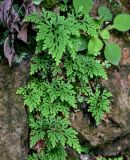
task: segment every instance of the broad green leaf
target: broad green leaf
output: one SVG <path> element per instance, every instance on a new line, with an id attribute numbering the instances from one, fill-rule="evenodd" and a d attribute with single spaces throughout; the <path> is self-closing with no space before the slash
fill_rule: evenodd
<path id="1" fill-rule="evenodd" d="M 38 5 L 44 0 L 33 0 L 33 4 Z"/>
<path id="2" fill-rule="evenodd" d="M 89 41 L 88 46 L 88 52 L 89 54 L 93 54 L 98 52 L 103 48 L 103 44 L 101 40 L 97 37 L 93 38 L 92 37 Z"/>
<path id="3" fill-rule="evenodd" d="M 98 15 L 104 18 L 105 21 L 111 21 L 112 19 L 112 15 L 109 9 L 105 6 L 102 6 L 98 8 Z"/>
<path id="4" fill-rule="evenodd" d="M 110 34 L 108 30 L 104 29 L 105 30 L 101 31 L 100 36 L 105 40 L 111 39 L 110 38 Z"/>
<path id="5" fill-rule="evenodd" d="M 79 8 L 82 8 L 82 12 L 85 14 L 87 14 L 91 11 L 93 3 L 93 1 L 91 0 L 73 0 L 73 5 L 75 9 L 75 10 L 79 10 Z"/>
<path id="6" fill-rule="evenodd" d="M 115 43 L 111 43 L 111 44 L 106 45 L 104 53 L 105 54 L 105 58 L 111 63 L 115 65 L 118 65 L 120 61 L 121 57 L 121 51 L 120 47 L 116 44 Z"/>
<path id="7" fill-rule="evenodd" d="M 115 17 L 113 27 L 116 29 L 120 31 L 128 31 L 130 28 L 130 15 L 126 14 L 120 14 Z"/>
<path id="8" fill-rule="evenodd" d="M 79 37 L 80 41 L 80 44 L 78 50 L 78 51 L 82 51 L 87 49 L 87 40 L 85 36 L 81 36 Z"/>

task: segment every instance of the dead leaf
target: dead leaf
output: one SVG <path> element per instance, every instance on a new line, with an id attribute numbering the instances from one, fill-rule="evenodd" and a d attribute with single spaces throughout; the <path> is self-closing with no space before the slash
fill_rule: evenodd
<path id="1" fill-rule="evenodd" d="M 7 27 L 9 28 L 10 32 L 14 32 L 13 33 L 17 31 L 18 33 L 19 31 L 19 26 L 20 18 L 18 14 L 12 6 L 12 10 L 11 8 L 10 13 L 7 20 Z"/>
<path id="2" fill-rule="evenodd" d="M 34 147 L 34 151 L 35 150 L 39 153 L 42 149 L 44 145 L 44 141 L 43 140 L 39 140 Z"/>
<path id="3" fill-rule="evenodd" d="M 27 3 L 23 4 L 23 6 L 25 10 L 25 16 L 27 16 L 32 13 L 36 11 L 37 10 L 35 5 L 31 2 L 27 4 L 25 4 Z"/>
<path id="4" fill-rule="evenodd" d="M 17 36 L 18 38 L 19 39 L 26 43 L 27 43 L 27 24 L 24 24 L 21 28 L 21 30 L 19 32 Z"/>
<path id="5" fill-rule="evenodd" d="M 9 65 L 11 67 L 12 60 L 14 56 L 15 50 L 14 52 L 14 48 L 10 46 L 10 41 L 9 36 L 8 36 L 5 41 L 4 44 L 4 54 L 7 59 L 8 59 Z"/>
<path id="6" fill-rule="evenodd" d="M 12 6 L 13 0 L 4 0 L 0 6 L 0 20 L 1 20 L 3 24 L 7 25 L 7 21 L 9 16 L 10 10 Z"/>

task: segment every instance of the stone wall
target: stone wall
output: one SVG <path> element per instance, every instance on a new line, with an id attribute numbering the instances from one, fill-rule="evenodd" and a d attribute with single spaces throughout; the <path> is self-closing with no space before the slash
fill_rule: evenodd
<path id="1" fill-rule="evenodd" d="M 23 104 L 23 102 L 20 96 L 16 95 L 16 91 L 18 87 L 25 84 L 27 80 L 28 76 L 28 62 L 24 62 L 17 66 L 13 66 L 12 68 L 9 68 L 8 64 L 4 62 L 1 62 L 0 65 L 0 160 L 25 160 L 27 155 L 28 149 L 28 133 L 27 116 L 25 108 Z"/>

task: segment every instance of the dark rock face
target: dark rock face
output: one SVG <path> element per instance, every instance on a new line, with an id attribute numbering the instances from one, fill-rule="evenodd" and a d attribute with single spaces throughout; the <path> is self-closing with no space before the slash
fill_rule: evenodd
<path id="1" fill-rule="evenodd" d="M 16 91 L 18 87 L 25 84 L 27 80 L 28 74 L 28 63 L 26 62 L 21 63 L 19 66 L 15 66 L 11 68 L 9 68 L 8 64 L 1 62 L 0 65 L 0 159 L 3 160 L 25 160 L 26 158 L 27 153 L 28 149 L 28 133 L 27 116 L 23 102 L 20 96 L 16 95 Z"/>

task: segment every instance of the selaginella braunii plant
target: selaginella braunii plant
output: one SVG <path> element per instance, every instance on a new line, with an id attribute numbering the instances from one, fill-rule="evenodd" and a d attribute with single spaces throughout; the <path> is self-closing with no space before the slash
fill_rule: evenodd
<path id="1" fill-rule="evenodd" d="M 110 64 L 117 65 L 119 64 L 121 57 L 121 50 L 117 44 L 113 43 L 109 43 L 110 36 L 110 32 L 113 28 L 119 31 L 128 31 L 130 28 L 130 16 L 124 13 L 118 15 L 113 19 L 111 12 L 107 7 L 103 6 L 98 9 L 98 18 L 93 18 L 90 14 L 93 4 L 92 0 L 73 0 L 73 4 L 68 5 L 67 1 L 63 4 L 57 4 L 58 12 L 54 11 L 54 12 L 47 10 L 43 7 L 41 13 L 33 13 L 29 16 L 25 18 L 25 21 L 33 23 L 36 28 L 37 35 L 36 40 L 37 44 L 35 53 L 32 59 L 32 62 L 30 70 L 30 80 L 26 86 L 18 89 L 17 93 L 22 95 L 24 99 L 24 103 L 28 108 L 30 132 L 30 148 L 37 150 L 28 157 L 29 160 L 64 160 L 67 155 L 66 150 L 67 147 L 71 147 L 79 153 L 82 151 L 77 137 L 77 133 L 71 126 L 69 119 L 70 113 L 83 104 L 86 104 L 88 111 L 94 119 L 97 125 L 99 124 L 103 117 L 103 114 L 110 111 L 110 101 L 112 94 L 100 85 L 100 79 L 107 79 L 107 73 L 106 71 Z M 43 2 L 39 0 L 39 3 L 33 2 L 38 5 Z M 103 52 L 105 56 L 101 56 Z M 106 59 L 102 58 L 100 57 L 105 57 Z"/>

